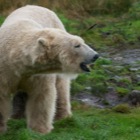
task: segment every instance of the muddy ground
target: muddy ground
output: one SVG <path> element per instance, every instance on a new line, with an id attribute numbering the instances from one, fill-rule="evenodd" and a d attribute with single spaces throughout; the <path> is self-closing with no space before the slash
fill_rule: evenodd
<path id="1" fill-rule="evenodd" d="M 88 105 L 97 107 L 101 108 L 112 107 L 122 103 L 127 103 L 132 104 L 133 101 L 133 99 L 135 103 L 137 99 L 139 103 L 140 101 L 138 98 L 140 97 L 140 92 L 140 91 L 131 91 L 137 94 L 135 99 L 130 98 L 130 94 L 134 94 L 132 93 L 131 93 L 123 98 L 118 96 L 118 94 L 116 93 L 114 88 L 112 87 L 109 88 L 107 93 L 102 96 L 97 96 L 93 94 L 90 93 L 90 87 L 87 87 L 87 88 L 85 91 L 75 95 L 75 96 L 72 97 L 72 99 Z M 119 50 L 107 53 L 101 53 L 101 57 L 107 58 L 112 60 L 114 65 L 114 69 L 119 68 L 117 69 L 121 68 L 120 69 L 125 66 L 128 65 L 131 72 L 132 71 L 134 73 L 137 78 L 138 81 L 140 81 L 140 48 L 137 48 L 133 49 L 126 49 L 118 51 Z M 137 97 L 138 95 L 139 97 Z"/>

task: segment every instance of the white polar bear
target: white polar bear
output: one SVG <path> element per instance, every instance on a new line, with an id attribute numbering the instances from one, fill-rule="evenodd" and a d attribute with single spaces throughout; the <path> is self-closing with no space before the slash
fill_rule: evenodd
<path id="1" fill-rule="evenodd" d="M 75 74 L 79 73 L 83 71 L 89 71 L 87 64 L 93 62 L 98 58 L 98 54 L 93 50 L 87 46 L 81 38 L 67 33 L 63 25 L 55 13 L 45 8 L 37 6 L 25 6 L 14 11 L 5 21 L 0 29 L 0 68 L 1 66 L 0 75 L 1 79 L 0 92 L 0 131 L 2 132 L 6 130 L 6 122 L 8 118 L 10 98 L 9 94 L 17 91 L 18 90 L 22 90 L 28 93 L 28 99 L 26 109 L 26 113 L 27 123 L 28 127 L 32 129 L 41 133 L 46 133 L 50 132 L 53 127 L 52 124 L 55 113 L 56 103 L 56 95 L 58 95 L 58 114 L 60 114 L 60 117 L 65 117 L 71 115 L 70 96 L 69 94 L 70 90 L 70 78 L 63 75 L 55 74 L 58 73 L 65 74 L 65 75 L 70 73 Z"/>

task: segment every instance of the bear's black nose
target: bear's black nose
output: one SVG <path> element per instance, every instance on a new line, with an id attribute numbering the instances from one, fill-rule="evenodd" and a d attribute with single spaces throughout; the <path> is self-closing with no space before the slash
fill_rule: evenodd
<path id="1" fill-rule="evenodd" d="M 99 54 L 97 54 L 93 57 L 92 62 L 96 61 L 99 57 Z"/>

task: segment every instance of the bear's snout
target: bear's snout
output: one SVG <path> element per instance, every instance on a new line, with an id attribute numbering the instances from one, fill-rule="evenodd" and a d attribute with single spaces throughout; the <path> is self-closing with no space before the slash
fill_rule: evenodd
<path id="1" fill-rule="evenodd" d="M 93 63 L 99 58 L 99 54 L 95 54 L 92 58 L 93 59 L 87 60 L 89 61 L 81 62 L 80 65 L 81 69 L 86 72 L 90 72 L 90 67 L 94 65 Z"/>
<path id="2" fill-rule="evenodd" d="M 91 61 L 94 62 L 99 58 L 99 54 L 95 54 L 92 59 Z"/>

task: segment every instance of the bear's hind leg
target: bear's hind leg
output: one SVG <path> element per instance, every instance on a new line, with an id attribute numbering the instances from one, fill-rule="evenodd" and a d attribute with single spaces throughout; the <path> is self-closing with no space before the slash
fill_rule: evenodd
<path id="1" fill-rule="evenodd" d="M 6 124 L 8 119 L 10 115 L 10 97 L 4 95 L 2 96 L 1 94 L 0 99 L 0 133 L 2 133 L 6 131 L 7 129 L 7 125 Z"/>

